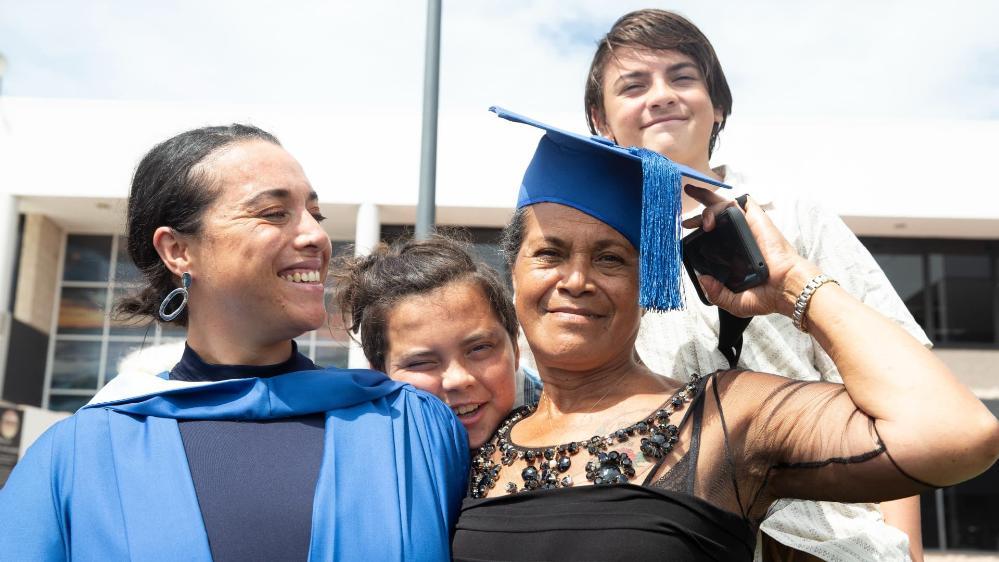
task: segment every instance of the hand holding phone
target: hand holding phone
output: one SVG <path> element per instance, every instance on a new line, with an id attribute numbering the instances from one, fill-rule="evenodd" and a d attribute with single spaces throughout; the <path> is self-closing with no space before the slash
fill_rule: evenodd
<path id="1" fill-rule="evenodd" d="M 699 228 L 682 239 L 684 266 L 693 281 L 699 297 L 704 304 L 711 306 L 696 278 L 698 274 L 711 276 L 720 281 L 731 291 L 737 293 L 765 283 L 769 275 L 766 263 L 741 210 L 733 206 L 727 208 L 715 217 L 716 224 L 712 231 L 707 232 Z M 742 208 L 746 204 L 744 195 L 737 200 Z"/>

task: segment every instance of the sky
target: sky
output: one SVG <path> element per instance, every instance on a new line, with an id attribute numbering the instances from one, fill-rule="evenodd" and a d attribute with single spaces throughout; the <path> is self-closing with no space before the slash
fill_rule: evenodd
<path id="1" fill-rule="evenodd" d="M 623 12 L 644 7 L 669 8 L 688 16 L 713 41 L 734 92 L 734 118 L 803 117 L 999 120 L 999 2 L 984 0 L 709 1 L 635 2 L 628 0 L 443 0 L 440 112 L 477 110 L 498 104 L 532 116 L 579 111 L 579 126 L 582 130 L 582 86 L 596 41 Z M 421 106 L 426 6 L 420 1 L 258 0 L 0 0 L 0 52 L 9 60 L 2 82 L 2 94 L 11 96 L 236 103 L 323 104 L 419 111 Z"/>

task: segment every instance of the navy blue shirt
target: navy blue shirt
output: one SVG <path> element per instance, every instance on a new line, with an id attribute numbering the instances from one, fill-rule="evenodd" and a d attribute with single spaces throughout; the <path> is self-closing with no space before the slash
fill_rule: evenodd
<path id="1" fill-rule="evenodd" d="M 322 413 L 263 421 L 199 420 L 179 420 L 179 427 L 213 558 L 216 562 L 230 560 L 307 560 L 309 551 L 313 500 L 322 458 L 326 416 Z M 179 363 L 170 372 L 169 379 L 194 382 L 256 377 L 264 378 L 297 371 L 319 369 L 312 361 L 297 351 L 293 340 L 291 356 L 284 362 L 269 366 L 213 365 L 205 362 L 187 345 Z"/>

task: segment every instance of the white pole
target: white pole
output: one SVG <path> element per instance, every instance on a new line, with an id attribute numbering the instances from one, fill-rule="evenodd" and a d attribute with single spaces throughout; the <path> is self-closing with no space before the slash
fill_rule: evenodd
<path id="1" fill-rule="evenodd" d="M 358 209 L 355 228 L 355 256 L 361 256 L 369 254 L 380 241 L 381 227 L 378 205 L 370 203 L 362 203 Z M 368 368 L 368 362 L 360 346 L 351 339 L 348 358 L 348 368 Z"/>

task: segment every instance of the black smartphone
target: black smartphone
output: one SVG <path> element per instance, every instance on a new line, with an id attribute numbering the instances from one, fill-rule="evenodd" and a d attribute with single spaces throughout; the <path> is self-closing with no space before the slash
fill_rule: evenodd
<path id="1" fill-rule="evenodd" d="M 701 229 L 696 230 L 682 239 L 683 262 L 688 274 L 694 282 L 700 300 L 705 304 L 711 306 L 697 280 L 697 274 L 707 274 L 717 279 L 733 292 L 741 292 L 766 282 L 769 274 L 767 266 L 742 212 L 735 207 L 730 207 L 716 216 L 716 227 L 710 232 L 705 232 Z M 744 200 L 739 205 L 744 205 Z"/>

